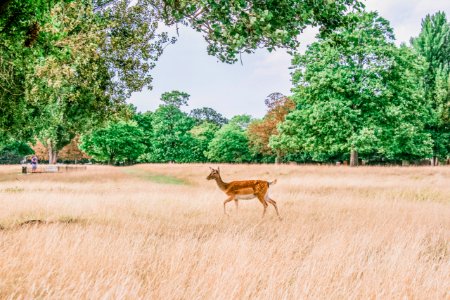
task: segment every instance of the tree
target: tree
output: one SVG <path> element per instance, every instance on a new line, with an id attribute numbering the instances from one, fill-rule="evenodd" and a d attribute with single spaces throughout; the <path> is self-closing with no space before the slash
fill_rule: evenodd
<path id="1" fill-rule="evenodd" d="M 450 78 L 450 25 L 447 21 L 446 16 L 444 12 L 439 12 L 434 15 L 427 15 L 422 22 L 422 30 L 418 37 L 411 39 L 411 43 L 416 50 L 424 57 L 428 64 L 428 67 L 424 77 L 425 91 L 425 97 L 430 101 L 432 106 L 433 116 L 427 124 L 427 130 L 431 133 L 433 140 L 433 164 L 436 165 L 439 158 L 444 159 L 450 154 L 450 90 L 449 86 Z"/>
<path id="2" fill-rule="evenodd" d="M 229 122 L 228 121 L 228 120 L 219 113 L 213 109 L 208 107 L 201 107 L 203 108 L 198 108 L 191 110 L 190 115 L 190 116 L 196 120 L 197 124 L 200 124 L 206 121 L 215 124 L 219 126 L 221 126 Z"/>
<path id="3" fill-rule="evenodd" d="M 394 37 L 388 22 L 374 13 L 360 13 L 352 15 L 355 21 L 350 26 L 338 28 L 333 34 L 310 45 L 304 55 L 297 55 L 293 60 L 294 73 L 292 79 L 295 85 L 293 98 L 297 103 L 297 109 L 288 115 L 285 122 L 280 126 L 280 135 L 271 139 L 271 146 L 277 149 L 294 152 L 298 151 L 311 154 L 314 159 L 321 160 L 346 153 L 350 154 L 351 165 L 357 165 L 358 154 L 368 157 L 375 154 L 392 159 L 412 159 L 427 156 L 430 151 L 430 136 L 424 132 L 424 124 L 428 118 L 427 111 L 429 105 L 423 96 L 420 79 L 423 73 L 424 61 L 404 45 L 398 49 L 393 42 Z"/>
<path id="4" fill-rule="evenodd" d="M 193 146 L 191 150 L 194 155 L 194 161 L 199 162 L 207 162 L 208 160 L 205 153 L 207 152 L 209 144 L 213 139 L 216 132 L 221 128 L 217 124 L 209 122 L 204 122 L 200 124 L 195 126 L 190 130 L 190 134 L 191 134 L 194 140 Z"/>
<path id="5" fill-rule="evenodd" d="M 44 41 L 47 54 L 41 58 L 41 63 L 34 68 L 34 76 L 27 80 L 26 87 L 29 91 L 27 97 L 29 102 L 36 103 L 35 112 L 39 119 L 34 128 L 36 134 L 47 148 L 49 153 L 49 163 L 56 163 L 58 151 L 68 144 L 76 135 L 84 130 L 97 119 L 102 119 L 102 114 L 111 108 L 109 104 L 110 100 L 102 88 L 109 79 L 97 54 L 97 48 L 101 39 L 98 35 L 100 29 L 94 20 L 90 7 L 74 2 L 69 4 L 61 3 L 54 6 L 50 19 L 41 26 L 40 31 L 42 35 L 47 35 L 53 37 Z M 98 104 L 107 109 L 98 111 Z"/>
<path id="6" fill-rule="evenodd" d="M 29 145 L 23 142 L 11 140 L 5 143 L 0 144 L 0 164 L 16 164 L 23 160 L 24 157 L 28 155 L 34 154 L 33 148 L 32 150 Z"/>
<path id="7" fill-rule="evenodd" d="M 168 38 L 166 33 L 156 34 L 157 23 L 155 12 L 146 10 L 144 5 L 129 5 L 128 1 L 119 1 L 97 12 L 88 0 L 71 1 L 25 2 L 23 7 L 12 1 L 0 23 L 0 77 L 6 77 L 10 81 L 18 79 L 12 87 L 0 85 L 0 89 L 8 90 L 7 95 L 0 98 L 8 118 L 0 123 L 0 134 L 7 131 L 16 132 L 25 137 L 39 136 L 49 149 L 50 162 L 56 162 L 57 152 L 77 134 L 99 125 L 122 111 L 126 100 L 132 92 L 150 85 L 152 79 L 149 72 L 153 68 Z M 24 26 L 29 15 L 33 15 L 35 19 L 27 30 Z M 20 134 L 24 130 L 16 127 L 26 124 L 31 124 L 35 126 L 22 126 L 32 133 Z M 23 32 L 34 29 L 32 35 Z M 22 22 L 16 22 L 16 16 Z"/>
<path id="8" fill-rule="evenodd" d="M 174 90 L 175 91 L 167 92 L 163 93 L 160 100 L 167 106 L 173 106 L 177 108 L 187 105 L 190 97 L 190 95 L 184 92 L 182 92 Z"/>
<path id="9" fill-rule="evenodd" d="M 189 95 L 183 92 L 173 91 L 171 92 L 162 94 L 161 99 L 164 104 L 160 105 L 157 110 L 153 113 L 151 125 L 153 131 L 152 142 L 152 150 L 146 156 L 144 161 L 159 162 L 190 162 L 194 160 L 194 154 L 191 150 L 194 141 L 192 136 L 189 132 L 194 126 L 195 121 L 179 109 L 183 105 L 187 105 Z"/>
<path id="10" fill-rule="evenodd" d="M 217 131 L 213 139 L 209 144 L 206 155 L 209 160 L 215 162 L 234 162 L 239 163 L 251 161 L 252 157 L 249 150 L 249 141 L 246 132 L 246 128 L 252 119 L 247 115 L 240 115 L 232 118 L 228 124 L 224 125 L 221 129 Z"/>
<path id="11" fill-rule="evenodd" d="M 267 97 L 265 101 L 268 111 L 262 120 L 258 120 L 251 123 L 248 128 L 248 135 L 250 143 L 250 146 L 253 152 L 267 156 L 271 156 L 276 155 L 276 162 L 281 162 L 281 151 L 275 151 L 268 145 L 271 137 L 278 134 L 277 126 L 284 121 L 287 114 L 295 108 L 295 103 L 289 98 L 280 93 L 272 93 Z"/>
<path id="12" fill-rule="evenodd" d="M 143 137 L 143 133 L 142 131 L 135 122 L 128 122 L 121 121 L 110 123 L 107 127 L 94 130 L 93 133 L 82 135 L 80 148 L 98 162 L 107 162 L 108 164 L 123 163 L 130 163 L 135 162 L 140 155 L 145 151 L 145 147 L 142 141 Z"/>

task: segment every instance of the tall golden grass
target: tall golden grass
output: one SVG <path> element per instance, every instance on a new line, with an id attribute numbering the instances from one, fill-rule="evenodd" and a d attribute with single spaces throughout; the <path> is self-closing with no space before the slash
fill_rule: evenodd
<path id="1" fill-rule="evenodd" d="M 222 202 L 226 198 L 214 182 L 205 180 L 209 170 L 207 165 L 141 165 L 123 168 L 93 166 L 84 171 L 69 173 L 21 175 L 18 167 L 0 167 L 0 299 L 323 299 L 450 299 L 450 167 L 367 167 L 355 168 L 316 166 L 220 165 L 224 180 L 252 179 L 279 180 L 271 189 L 271 195 L 278 203 L 284 221 L 277 220 L 273 207 L 269 206 L 265 219 L 261 219 L 262 205 L 256 200 L 241 201 L 238 213 L 232 203 L 227 207 L 231 217 L 224 217 Z"/>

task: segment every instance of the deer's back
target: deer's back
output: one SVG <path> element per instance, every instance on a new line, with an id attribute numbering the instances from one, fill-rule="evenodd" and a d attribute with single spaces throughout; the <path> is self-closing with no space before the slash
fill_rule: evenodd
<path id="1" fill-rule="evenodd" d="M 229 183 L 227 188 L 225 192 L 228 194 L 257 194 L 261 193 L 264 194 L 266 193 L 269 186 L 268 182 L 267 181 L 259 180 L 246 180 L 242 181 L 233 181 Z"/>

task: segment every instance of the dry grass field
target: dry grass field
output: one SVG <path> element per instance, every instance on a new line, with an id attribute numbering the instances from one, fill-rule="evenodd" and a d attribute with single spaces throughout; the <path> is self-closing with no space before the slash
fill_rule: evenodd
<path id="1" fill-rule="evenodd" d="M 317 166 L 221 165 L 223 179 L 278 179 L 278 183 L 271 188 L 271 196 L 277 201 L 283 221 L 277 219 L 273 207 L 269 206 L 267 216 L 261 220 L 262 206 L 257 200 L 240 201 L 239 213 L 232 202 L 228 206 L 229 217 L 224 217 L 222 202 L 226 198 L 213 181 L 206 181 L 209 170 L 207 165 L 139 165 L 125 168 L 93 166 L 84 171 L 68 173 L 21 175 L 18 166 L 0 166 L 0 299 L 302 299 L 450 299 L 450 167 L 363 167 L 357 168 Z"/>

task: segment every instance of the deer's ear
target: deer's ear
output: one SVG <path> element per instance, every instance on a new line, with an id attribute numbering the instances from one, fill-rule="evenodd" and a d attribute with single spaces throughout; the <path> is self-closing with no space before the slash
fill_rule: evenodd
<path id="1" fill-rule="evenodd" d="M 219 165 L 217 168 L 217 171 L 220 171 Z"/>
<path id="2" fill-rule="evenodd" d="M 209 167 L 210 170 L 213 170 L 213 168 Z"/>

